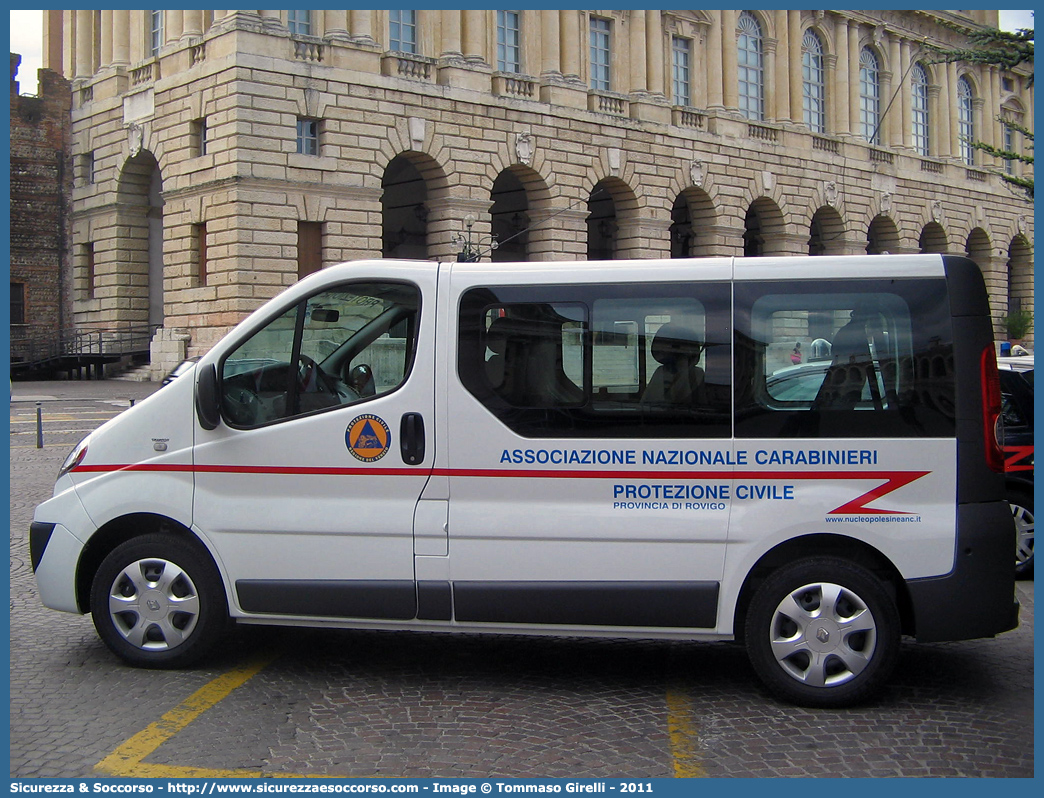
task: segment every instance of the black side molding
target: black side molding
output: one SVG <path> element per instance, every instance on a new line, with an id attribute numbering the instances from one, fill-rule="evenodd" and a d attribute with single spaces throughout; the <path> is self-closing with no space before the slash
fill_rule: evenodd
<path id="1" fill-rule="evenodd" d="M 502 582 L 466 581 L 453 583 L 455 619 L 459 621 L 503 623 L 654 627 L 659 628 L 714 628 L 716 624 L 719 582 L 606 582 L 602 581 L 572 582 Z"/>
<path id="2" fill-rule="evenodd" d="M 407 620 L 417 617 L 416 583 L 410 580 L 241 580 L 236 582 L 236 590 L 242 610 L 255 613 L 306 616 Z"/>

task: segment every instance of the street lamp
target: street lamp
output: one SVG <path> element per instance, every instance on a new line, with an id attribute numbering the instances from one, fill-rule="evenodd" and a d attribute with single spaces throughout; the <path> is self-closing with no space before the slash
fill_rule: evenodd
<path id="1" fill-rule="evenodd" d="M 456 258 L 457 262 L 479 262 L 481 255 L 481 237 L 477 236 L 472 240 L 472 229 L 477 220 L 473 214 L 467 214 L 464 219 L 465 232 L 454 239 L 454 243 L 459 251 Z M 488 250 L 494 250 L 499 246 L 495 235 L 489 235 Z"/>

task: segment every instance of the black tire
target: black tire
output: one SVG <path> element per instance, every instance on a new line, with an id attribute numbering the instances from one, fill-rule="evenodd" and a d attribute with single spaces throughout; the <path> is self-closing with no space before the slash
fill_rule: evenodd
<path id="1" fill-rule="evenodd" d="M 93 579 L 90 600 L 92 618 L 100 637 L 115 654 L 133 666 L 147 668 L 181 668 L 195 663 L 215 646 L 230 626 L 225 594 L 219 574 L 208 554 L 189 541 L 161 534 L 148 534 L 125 542 L 112 551 L 102 562 Z"/>
<path id="2" fill-rule="evenodd" d="M 867 701 L 889 679 L 897 661 L 901 630 L 897 608 L 884 584 L 866 569 L 845 560 L 824 557 L 799 561 L 776 570 L 758 588 L 749 606 L 745 627 L 745 638 L 749 659 L 760 678 L 775 695 L 794 704 L 813 707 L 840 708 Z"/>
<path id="3" fill-rule="evenodd" d="M 1017 579 L 1033 579 L 1034 543 L 1034 520 L 1033 511 L 1034 507 L 1033 496 L 1031 492 L 1016 489 L 1009 492 L 1008 499 L 1016 526 L 1016 546 L 1015 571 Z"/>

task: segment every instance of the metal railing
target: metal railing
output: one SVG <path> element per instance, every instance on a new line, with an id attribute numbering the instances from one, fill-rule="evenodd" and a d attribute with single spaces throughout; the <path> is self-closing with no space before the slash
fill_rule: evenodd
<path id="1" fill-rule="evenodd" d="M 11 327 L 10 351 L 12 368 L 28 368 L 41 367 L 63 360 L 81 360 L 85 361 L 112 360 L 148 352 L 152 338 L 159 325 L 139 324 L 129 324 L 103 329 L 81 328 L 70 328 L 57 333 L 50 331 L 39 332 L 28 328 Z"/>

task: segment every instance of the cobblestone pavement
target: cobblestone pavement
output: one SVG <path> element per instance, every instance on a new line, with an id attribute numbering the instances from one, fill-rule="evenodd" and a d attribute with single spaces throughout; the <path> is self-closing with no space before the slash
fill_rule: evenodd
<path id="1" fill-rule="evenodd" d="M 15 383 L 11 440 L 11 776 L 30 777 L 238 775 L 244 772 L 369 777 L 571 777 L 952 776 L 1033 776 L 1033 582 L 1020 582 L 1021 628 L 993 640 L 940 644 L 905 644 L 895 676 L 878 703 L 852 711 L 803 710 L 778 703 L 762 690 L 741 649 L 731 645 L 256 628 L 239 628 L 206 667 L 176 672 L 133 670 L 117 663 L 96 637 L 90 619 L 46 610 L 37 601 L 25 537 L 34 506 L 49 496 L 57 468 L 81 433 L 151 392 L 153 385 L 102 383 Z M 260 659 L 268 663 L 191 720 L 149 737 L 161 717 L 236 668 Z M 44 414 L 45 447 L 35 448 L 35 402 Z"/>

